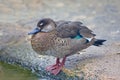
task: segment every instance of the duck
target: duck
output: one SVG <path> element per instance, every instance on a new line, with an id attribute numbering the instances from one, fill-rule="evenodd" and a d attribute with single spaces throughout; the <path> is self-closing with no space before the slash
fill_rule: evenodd
<path id="1" fill-rule="evenodd" d="M 73 55 L 82 50 L 88 48 L 88 47 L 93 45 L 95 46 L 99 46 L 103 45 L 103 42 L 107 40 L 101 39 L 96 39 L 95 36 L 96 36 L 93 32 L 93 31 L 88 28 L 89 27 L 83 26 L 83 23 L 79 21 L 66 21 L 62 20 L 58 21 L 54 21 L 53 19 L 49 18 L 43 18 L 38 21 L 37 25 L 32 31 L 28 33 L 28 35 L 32 35 L 31 40 L 31 45 L 33 50 L 40 55 L 43 55 L 56 57 L 56 61 L 55 64 L 51 65 L 46 67 L 46 70 L 52 74 L 55 75 L 59 74 L 63 67 L 64 67 L 65 63 L 67 57 Z"/>

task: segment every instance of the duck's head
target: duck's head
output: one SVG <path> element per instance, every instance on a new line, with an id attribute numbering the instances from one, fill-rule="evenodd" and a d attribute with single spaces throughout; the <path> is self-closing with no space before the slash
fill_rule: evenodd
<path id="1" fill-rule="evenodd" d="M 48 18 L 43 18 L 45 19 L 41 19 L 37 24 L 37 27 L 35 29 L 28 33 L 28 35 L 35 34 L 37 34 L 39 32 L 49 32 L 55 29 L 56 25 L 54 21 L 52 19 Z"/>

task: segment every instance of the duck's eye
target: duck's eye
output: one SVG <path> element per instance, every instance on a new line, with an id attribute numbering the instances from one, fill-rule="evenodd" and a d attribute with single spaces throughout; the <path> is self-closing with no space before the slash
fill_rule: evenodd
<path id="1" fill-rule="evenodd" d="M 43 26 L 44 23 L 41 23 L 38 25 Z"/>

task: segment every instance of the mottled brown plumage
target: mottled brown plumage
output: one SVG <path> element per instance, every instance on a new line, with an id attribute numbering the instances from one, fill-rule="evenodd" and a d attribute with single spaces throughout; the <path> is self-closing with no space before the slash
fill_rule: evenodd
<path id="1" fill-rule="evenodd" d="M 33 34 L 32 39 L 31 37 L 31 42 L 33 50 L 35 50 L 38 54 L 43 55 L 45 55 L 57 57 L 56 62 L 56 64 L 48 67 L 46 69 L 52 73 L 56 75 L 57 74 L 59 73 L 65 62 L 66 57 L 70 55 L 72 55 L 94 44 L 96 39 L 94 38 L 95 34 L 93 34 L 91 30 L 86 27 L 81 25 L 82 24 L 81 22 L 61 21 L 56 22 L 51 19 L 47 18 L 46 18 L 44 19 L 43 19 L 38 22 L 37 27 L 33 32 L 32 32 L 28 34 Z M 63 58 L 63 61 L 61 62 L 58 60 L 61 58 Z M 92 38 L 90 40 L 86 39 L 88 38 Z"/>
<path id="2" fill-rule="evenodd" d="M 32 36 L 31 42 L 32 46 L 33 49 L 39 54 L 43 55 L 47 55 L 56 57 L 61 58 L 65 57 L 65 56 L 74 54 L 79 51 L 86 48 L 91 45 L 93 44 L 94 40 L 94 39 L 90 41 L 92 42 L 86 43 L 86 39 L 85 38 L 79 39 L 63 38 L 58 37 L 57 32 L 54 30 L 48 33 L 40 32 L 37 34 Z"/>

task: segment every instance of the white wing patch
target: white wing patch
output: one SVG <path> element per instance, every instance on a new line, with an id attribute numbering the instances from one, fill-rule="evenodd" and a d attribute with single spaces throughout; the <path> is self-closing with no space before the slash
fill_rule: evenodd
<path id="1" fill-rule="evenodd" d="M 85 38 L 90 42 L 93 38 L 93 37 L 91 38 Z"/>

